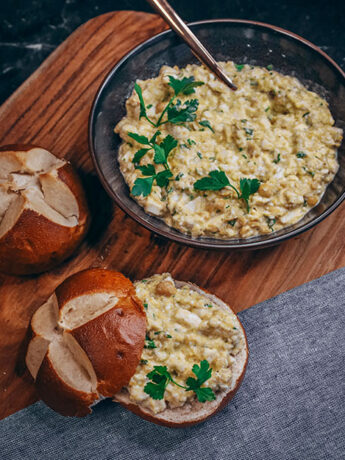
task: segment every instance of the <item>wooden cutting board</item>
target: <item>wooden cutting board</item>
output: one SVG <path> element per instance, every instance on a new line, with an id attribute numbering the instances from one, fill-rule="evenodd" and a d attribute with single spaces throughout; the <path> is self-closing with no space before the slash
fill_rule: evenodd
<path id="1" fill-rule="evenodd" d="M 23 278 L 0 275 L 0 419 L 25 407 L 37 399 L 33 386 L 23 363 L 29 321 L 33 313 L 65 278 L 75 272 L 88 267 L 107 267 L 119 270 L 133 280 L 168 271 L 177 279 L 189 280 L 211 291 L 226 301 L 238 312 L 255 304 L 345 265 L 345 234 L 342 224 L 345 220 L 345 205 L 341 207 L 314 229 L 279 246 L 259 251 L 237 252 L 220 252 L 191 249 L 165 240 L 150 233 L 128 217 L 112 203 L 102 188 L 94 170 L 89 154 L 87 138 L 88 116 L 95 93 L 107 73 L 122 56 L 141 42 L 167 28 L 157 16 L 143 13 L 124 11 L 100 16 L 91 20 L 75 31 L 3 105 L 0 110 L 0 145 L 15 143 L 34 143 L 72 161 L 80 171 L 88 194 L 93 216 L 93 222 L 87 238 L 73 258 L 54 270 L 41 275 Z"/>

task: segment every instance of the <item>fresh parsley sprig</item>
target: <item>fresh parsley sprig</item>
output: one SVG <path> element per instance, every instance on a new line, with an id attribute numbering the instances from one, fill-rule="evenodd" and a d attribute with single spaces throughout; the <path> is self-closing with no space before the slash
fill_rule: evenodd
<path id="1" fill-rule="evenodd" d="M 200 361 L 200 367 L 196 364 L 193 366 L 192 371 L 197 378 L 189 377 L 186 382 L 186 386 L 181 385 L 174 381 L 166 366 L 154 366 L 154 370 L 147 374 L 147 376 L 151 381 L 146 384 L 143 391 L 156 400 L 160 400 L 163 399 L 166 388 L 169 383 L 173 384 L 188 391 L 193 391 L 200 402 L 212 401 L 216 398 L 212 389 L 207 387 L 201 387 L 212 375 L 212 371 L 207 360 Z"/>
<path id="2" fill-rule="evenodd" d="M 149 118 L 147 114 L 147 108 L 142 93 L 141 87 L 136 83 L 134 87 L 139 99 L 140 109 L 139 119 L 144 118 L 153 126 L 157 128 L 162 125 L 167 123 L 180 124 L 186 122 L 194 121 L 196 117 L 195 113 L 197 110 L 199 102 L 195 99 L 187 100 L 183 105 L 178 98 L 175 104 L 173 104 L 179 95 L 189 95 L 195 93 L 195 88 L 204 84 L 202 81 L 194 81 L 194 77 L 184 77 L 181 79 L 177 79 L 173 76 L 169 76 L 169 81 L 168 85 L 174 90 L 174 95 L 169 100 L 158 119 L 156 123 Z M 163 121 L 165 114 L 167 114 L 167 118 Z"/>
<path id="3" fill-rule="evenodd" d="M 139 143 L 149 146 L 146 148 L 142 148 L 136 152 L 132 161 L 135 165 L 136 169 L 139 169 L 145 177 L 136 179 L 132 191 L 132 195 L 137 196 L 148 196 L 151 192 L 154 181 L 161 187 L 166 187 L 168 184 L 170 179 L 173 175 L 168 164 L 168 157 L 170 153 L 178 144 L 177 140 L 170 135 L 167 135 L 160 144 L 156 142 L 157 136 L 161 133 L 158 131 L 149 139 L 145 136 L 144 136 L 129 132 L 128 135 Z M 154 164 L 148 164 L 140 167 L 139 162 L 149 150 L 154 150 L 154 161 L 157 165 L 162 164 L 165 169 L 157 173 Z"/>
<path id="4" fill-rule="evenodd" d="M 167 123 L 179 124 L 187 122 L 191 122 L 195 120 L 196 116 L 196 112 L 198 108 L 199 103 L 198 99 L 194 99 L 188 100 L 183 104 L 181 102 L 178 98 L 175 105 L 170 104 L 167 110 L 167 120 L 163 122 L 161 121 L 158 126 Z"/>
<path id="5" fill-rule="evenodd" d="M 144 146 L 137 151 L 134 156 L 132 161 L 145 177 L 137 178 L 132 189 L 132 195 L 137 196 L 148 196 L 151 192 L 154 181 L 161 187 L 167 187 L 172 174 L 168 164 L 168 157 L 170 153 L 178 144 L 177 140 L 170 135 L 166 136 L 160 144 L 155 141 L 160 134 L 160 131 L 156 131 L 151 139 L 133 132 L 128 132 L 128 136 Z M 195 81 L 193 77 L 179 79 L 169 76 L 169 85 L 174 90 L 174 94 L 171 98 L 162 112 L 156 123 L 151 120 L 147 114 L 147 108 L 142 93 L 141 87 L 136 83 L 134 87 L 139 99 L 140 105 L 140 112 L 139 119 L 144 118 L 153 126 L 157 128 L 162 125 L 168 123 L 179 124 L 194 121 L 196 117 L 196 113 L 199 103 L 197 99 L 186 100 L 183 104 L 180 99 L 176 99 L 178 95 L 189 95 L 195 93 L 195 88 L 204 84 L 203 82 Z M 152 148 L 154 152 L 154 163 L 158 165 L 162 164 L 166 170 L 157 173 L 154 165 L 150 164 L 143 166 L 138 165 L 142 159 Z M 163 120 L 166 113 L 166 120 Z"/>
<path id="6" fill-rule="evenodd" d="M 240 180 L 240 191 L 234 186 L 230 182 L 224 171 L 218 170 L 213 170 L 205 177 L 200 179 L 194 183 L 194 190 L 219 190 L 227 186 L 231 187 L 236 193 L 238 199 L 242 199 L 246 202 L 247 212 L 251 211 L 250 210 L 249 201 L 249 196 L 257 192 L 260 186 L 260 182 L 258 179 L 242 178 Z"/>
<path id="7" fill-rule="evenodd" d="M 139 149 L 135 154 L 132 161 L 134 164 L 138 164 L 142 158 L 146 155 L 147 152 L 153 149 L 155 153 L 154 160 L 156 164 L 164 164 L 168 169 L 167 160 L 168 156 L 173 149 L 177 147 L 178 142 L 172 135 L 167 135 L 160 144 L 156 143 L 156 138 L 160 135 L 160 131 L 156 131 L 150 140 L 145 136 L 139 135 L 132 132 L 128 132 L 128 136 L 132 138 L 139 143 L 149 147 Z"/>

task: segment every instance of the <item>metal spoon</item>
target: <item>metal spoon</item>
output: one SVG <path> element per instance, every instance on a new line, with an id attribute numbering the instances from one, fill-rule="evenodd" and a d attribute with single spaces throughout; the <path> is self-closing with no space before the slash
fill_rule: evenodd
<path id="1" fill-rule="evenodd" d="M 233 83 L 231 79 L 227 76 L 222 68 L 215 60 L 199 40 L 173 9 L 166 0 L 146 0 L 160 15 L 170 26 L 186 43 L 191 49 L 194 55 L 219 78 L 223 82 L 232 90 L 236 90 L 237 88 Z"/>

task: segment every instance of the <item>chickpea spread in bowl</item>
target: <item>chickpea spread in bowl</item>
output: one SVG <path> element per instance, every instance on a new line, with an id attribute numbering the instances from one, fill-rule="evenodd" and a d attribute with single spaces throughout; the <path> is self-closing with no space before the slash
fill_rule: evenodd
<path id="1" fill-rule="evenodd" d="M 308 90 L 296 78 L 276 72 L 270 65 L 266 68 L 225 62 L 223 66 L 238 87 L 238 91 L 232 91 L 219 81 L 205 67 L 191 64 L 183 68 L 162 66 L 158 77 L 136 83 L 135 89 L 126 104 L 127 114 L 117 125 L 115 130 L 123 140 L 118 156 L 121 172 L 134 197 L 147 213 L 163 219 L 169 226 L 194 237 L 206 236 L 219 239 L 246 238 L 279 230 L 299 221 L 318 203 L 338 170 L 337 149 L 342 141 L 342 130 L 336 127 L 326 101 L 316 93 Z"/>

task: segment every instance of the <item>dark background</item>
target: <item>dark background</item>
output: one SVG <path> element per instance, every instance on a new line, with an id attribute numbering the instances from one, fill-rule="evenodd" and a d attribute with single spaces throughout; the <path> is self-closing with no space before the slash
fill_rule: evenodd
<path id="1" fill-rule="evenodd" d="M 152 11 L 144 0 L 0 0 L 0 103 L 6 99 L 73 30 L 90 18 L 110 11 L 127 9 L 143 11 Z M 186 21 L 214 18 L 240 18 L 256 20 L 273 24 L 290 30 L 308 39 L 319 46 L 338 62 L 345 70 L 345 0 L 199 0 L 171 0 L 171 4 Z"/>

